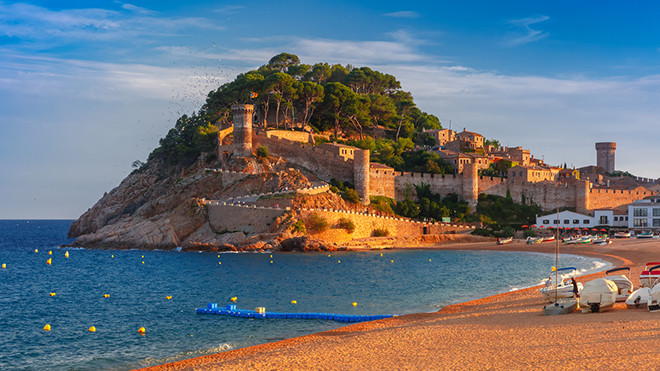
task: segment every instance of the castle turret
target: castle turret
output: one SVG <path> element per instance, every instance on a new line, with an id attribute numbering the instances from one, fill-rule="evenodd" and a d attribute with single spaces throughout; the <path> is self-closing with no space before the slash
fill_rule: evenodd
<path id="1" fill-rule="evenodd" d="M 354 149 L 354 178 L 355 188 L 361 201 L 364 205 L 368 205 L 370 201 L 369 197 L 370 177 L 369 169 L 370 165 L 370 154 L 369 150 Z"/>
<path id="2" fill-rule="evenodd" d="M 477 164 L 469 163 L 463 165 L 462 182 L 463 187 L 462 190 L 462 196 L 463 200 L 467 202 L 471 212 L 475 212 L 478 199 L 478 169 Z"/>
<path id="3" fill-rule="evenodd" d="M 238 104 L 231 106 L 233 116 L 234 134 L 234 146 L 236 155 L 241 156 L 252 156 L 252 121 L 254 106 L 249 104 Z"/>
<path id="4" fill-rule="evenodd" d="M 596 165 L 605 169 L 609 174 L 615 170 L 615 158 L 616 142 L 600 142 L 595 144 L 595 146 L 597 153 L 597 161 Z"/>

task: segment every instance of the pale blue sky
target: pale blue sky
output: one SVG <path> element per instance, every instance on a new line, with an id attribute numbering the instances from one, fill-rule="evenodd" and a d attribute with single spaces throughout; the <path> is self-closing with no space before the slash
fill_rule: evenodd
<path id="1" fill-rule="evenodd" d="M 651 1 L 548 2 L 524 1 L 441 1 L 430 4 L 384 1 L 353 2 L 345 1 L 240 1 L 171 1 L 60 1 L 0 2 L 0 195 L 0 218 L 76 218 L 130 173 L 132 161 L 145 159 L 180 115 L 198 110 L 208 91 L 244 72 L 266 63 L 274 55 L 285 51 L 300 56 L 304 63 L 326 62 L 367 66 L 397 76 L 404 89 L 412 92 L 420 108 L 439 117 L 444 125 L 460 130 L 464 127 L 510 146 L 522 145 L 549 163 L 583 166 L 595 163 L 595 141 L 617 141 L 616 167 L 644 177 L 660 177 L 658 138 L 660 134 L 660 32 L 658 3 Z"/>

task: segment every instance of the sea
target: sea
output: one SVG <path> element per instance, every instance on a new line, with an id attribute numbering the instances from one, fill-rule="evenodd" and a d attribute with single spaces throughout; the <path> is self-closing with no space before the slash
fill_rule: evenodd
<path id="1" fill-rule="evenodd" d="M 325 320 L 277 319 L 248 319 L 196 313 L 196 309 L 215 303 L 223 307 L 231 303 L 246 310 L 264 306 L 267 311 L 296 312 L 321 312 L 365 315 L 434 312 L 445 306 L 540 284 L 555 264 L 555 255 L 514 252 L 416 250 L 379 250 L 359 252 L 303 253 L 229 253 L 87 249 L 61 246 L 74 242 L 66 237 L 72 220 L 0 220 L 0 268 L 0 369 L 99 370 L 123 370 L 160 364 L 338 328 L 347 324 Z M 609 264 L 601 260 L 573 255 L 560 255 L 560 266 L 574 266 L 583 274 L 609 269 Z M 145 327 L 145 335 L 137 333 L 140 327 Z M 87 331 L 93 325 L 96 332 Z M 43 330 L 48 323 L 50 331 Z"/>

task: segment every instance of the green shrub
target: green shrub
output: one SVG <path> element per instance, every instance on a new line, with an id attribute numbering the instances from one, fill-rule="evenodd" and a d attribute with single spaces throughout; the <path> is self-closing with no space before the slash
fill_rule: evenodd
<path id="1" fill-rule="evenodd" d="M 334 186 L 330 186 L 330 191 L 337 194 L 338 192 L 339 194 L 339 190 L 338 188 Z"/>
<path id="2" fill-rule="evenodd" d="M 373 230 L 372 235 L 374 237 L 382 237 L 390 235 L 388 229 L 384 228 L 377 228 Z"/>
<path id="3" fill-rule="evenodd" d="M 306 228 L 304 223 L 303 220 L 298 220 L 294 224 L 293 223 L 291 228 L 292 232 L 297 233 L 306 233 Z"/>
<path id="4" fill-rule="evenodd" d="M 307 223 L 305 223 L 306 227 L 310 230 L 314 232 L 319 233 L 326 231 L 328 228 L 328 224 L 327 220 L 318 214 L 314 212 L 308 219 Z"/>
<path id="5" fill-rule="evenodd" d="M 342 198 L 347 201 L 353 203 L 359 203 L 360 201 L 358 194 L 354 189 L 346 188 L 343 194 L 342 193 Z"/>
<path id="6" fill-rule="evenodd" d="M 472 231 L 472 235 L 475 235 L 489 237 L 493 235 L 493 233 L 491 230 L 484 228 L 476 228 Z"/>
<path id="7" fill-rule="evenodd" d="M 268 149 L 266 146 L 262 145 L 258 147 L 256 153 L 257 157 L 261 158 L 265 158 L 269 157 L 270 154 Z"/>
<path id="8" fill-rule="evenodd" d="M 353 233 L 355 229 L 355 225 L 353 221 L 350 219 L 341 217 L 338 221 L 338 227 L 342 229 L 346 230 L 347 233 Z"/>
<path id="9" fill-rule="evenodd" d="M 525 238 L 530 237 L 535 237 L 537 236 L 535 231 L 530 229 L 529 230 L 525 230 L 523 233 L 523 235 Z"/>
<path id="10" fill-rule="evenodd" d="M 504 237 L 509 237 L 514 236 L 515 232 L 514 228 L 510 226 L 505 226 L 502 230 L 501 232 Z"/>
<path id="11" fill-rule="evenodd" d="M 372 210 L 379 211 L 386 214 L 394 214 L 392 207 L 394 204 L 394 200 L 390 198 L 383 196 L 370 196 L 370 207 Z"/>

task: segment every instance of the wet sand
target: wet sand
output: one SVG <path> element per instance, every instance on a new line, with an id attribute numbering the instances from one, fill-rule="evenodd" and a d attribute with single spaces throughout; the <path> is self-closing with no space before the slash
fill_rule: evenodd
<path id="1" fill-rule="evenodd" d="M 536 369 L 565 368 L 654 370 L 660 368 L 660 313 L 650 313 L 645 309 L 627 309 L 624 303 L 617 303 L 612 311 L 583 314 L 578 311 L 565 316 L 543 316 L 542 311 L 545 302 L 535 287 L 445 307 L 437 313 L 414 314 L 348 326 L 339 329 L 157 366 L 151 369 L 166 370 L 190 370 L 213 369 L 240 370 L 373 370 L 387 369 L 408 370 L 435 369 Z M 585 255 L 607 260 L 615 266 L 628 266 L 632 268 L 629 277 L 637 287 L 639 283 L 638 277 L 647 261 L 660 261 L 660 240 L 616 240 L 608 246 L 580 245 L 559 245 L 560 253 Z M 526 246 L 522 241 L 500 246 L 490 243 L 481 243 L 441 245 L 432 248 L 459 250 L 497 250 L 554 253 L 554 243 Z M 603 272 L 577 278 L 582 282 L 604 276 Z"/>

